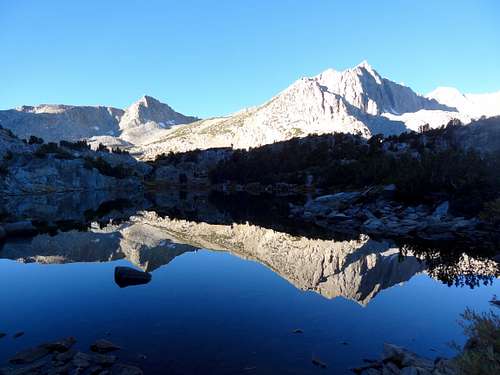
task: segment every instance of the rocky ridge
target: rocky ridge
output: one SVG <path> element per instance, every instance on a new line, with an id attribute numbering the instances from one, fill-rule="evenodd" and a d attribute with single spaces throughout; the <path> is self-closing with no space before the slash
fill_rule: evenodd
<path id="1" fill-rule="evenodd" d="M 446 124 L 452 120 L 457 119 L 464 123 L 469 123 L 473 118 L 471 113 L 458 111 L 455 107 L 440 102 L 432 97 L 420 96 L 409 88 L 384 78 L 367 63 L 364 62 L 353 68 L 340 72 L 330 69 L 314 77 L 302 78 L 261 106 L 244 110 L 230 116 L 203 120 L 181 127 L 175 127 L 163 133 L 159 133 L 157 138 L 135 150 L 146 158 L 152 158 L 156 155 L 170 151 L 177 152 L 218 147 L 249 148 L 309 135 L 341 132 L 361 135 L 367 138 L 375 134 L 393 135 L 409 130 L 417 131 L 423 126 L 438 127 Z"/>
<path id="2" fill-rule="evenodd" d="M 144 96 L 124 110 L 112 107 L 98 106 L 77 106 L 50 104 L 44 104 L 36 106 L 24 106 L 14 109 L 0 111 L 0 126 L 11 130 L 20 138 L 27 139 L 33 135 L 50 142 L 57 142 L 61 140 L 75 141 L 85 139 L 93 139 L 95 143 L 102 142 L 109 145 L 116 145 L 127 146 L 129 141 L 140 144 L 140 138 L 146 133 L 152 133 L 160 129 L 166 129 L 177 124 L 183 124 L 195 121 L 195 117 L 185 116 L 175 111 L 169 106 L 149 96 Z"/>
<path id="3" fill-rule="evenodd" d="M 100 151 L 93 151 L 82 145 L 69 143 L 58 145 L 54 143 L 43 144 L 37 139 L 29 143 L 21 141 L 8 130 L 0 128 L 0 173 L 2 177 L 0 181 L 0 192 L 4 195 L 14 195 L 48 193 L 70 191 L 78 191 L 121 188 L 138 189 L 142 187 L 143 176 L 150 170 L 149 166 L 139 162 L 129 155 Z M 120 185 L 119 180 L 126 183 Z"/>
<path id="4" fill-rule="evenodd" d="M 144 96 L 125 110 L 109 107 L 85 107 L 58 105 L 25 106 L 12 110 L 0 111 L 0 125 L 10 129 L 23 139 L 35 135 L 50 141 L 88 139 L 95 147 L 100 143 L 129 149 L 139 157 L 152 160 L 157 154 L 220 147 L 249 148 L 313 134 L 342 133 L 359 134 L 367 138 L 377 134 L 391 135 L 427 127 L 433 128 L 447 124 L 451 120 L 457 119 L 466 124 L 482 116 L 500 115 L 500 97 L 499 93 L 479 95 L 462 94 L 453 89 L 439 89 L 426 96 L 419 95 L 410 88 L 383 77 L 365 61 L 354 67 L 343 71 L 327 70 L 317 76 L 302 78 L 260 106 L 245 109 L 229 116 L 201 120 L 180 114 L 167 105 L 149 96 Z"/>

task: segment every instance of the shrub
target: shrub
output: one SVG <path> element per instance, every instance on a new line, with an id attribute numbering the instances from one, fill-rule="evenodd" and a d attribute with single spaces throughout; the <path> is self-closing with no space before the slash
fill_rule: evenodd
<path id="1" fill-rule="evenodd" d="M 50 154 L 54 154 L 56 158 L 61 159 L 72 159 L 74 158 L 72 154 L 65 150 L 59 147 L 56 143 L 51 142 L 46 144 L 41 144 L 34 153 L 35 156 L 39 158 L 44 158 L 48 155 Z"/>
<path id="2" fill-rule="evenodd" d="M 120 165 L 114 166 L 114 167 L 105 160 L 103 158 L 99 157 L 95 159 L 89 157 L 84 159 L 84 168 L 89 169 L 95 168 L 102 174 L 108 176 L 118 178 L 120 179 L 135 175 L 134 171 L 130 168 Z"/>
<path id="3" fill-rule="evenodd" d="M 468 308 L 462 315 L 463 320 L 462 325 L 468 340 L 463 350 L 456 359 L 456 361 L 460 374 L 469 375 L 492 374 L 500 374 L 500 317 L 492 311 L 485 313 L 476 313 Z"/>
<path id="4" fill-rule="evenodd" d="M 28 144 L 32 145 L 37 144 L 43 144 L 44 142 L 44 140 L 43 139 L 32 135 L 32 137 L 31 135 L 28 141 Z"/>
<path id="5" fill-rule="evenodd" d="M 90 145 L 84 140 L 73 142 L 61 140 L 59 144 L 62 147 L 68 148 L 77 151 L 83 151 L 90 150 Z"/>
<path id="6" fill-rule="evenodd" d="M 97 151 L 103 152 L 107 152 L 109 153 L 110 151 L 104 144 L 100 143 L 97 148 Z"/>
<path id="7" fill-rule="evenodd" d="M 480 214 L 480 218 L 486 221 L 490 222 L 494 224 L 500 224 L 500 198 L 497 199 L 489 202 L 485 204 L 483 211 Z"/>
<path id="8" fill-rule="evenodd" d="M 126 150 L 121 149 L 118 147 L 112 149 L 112 153 L 118 154 L 129 155 L 129 152 Z"/>

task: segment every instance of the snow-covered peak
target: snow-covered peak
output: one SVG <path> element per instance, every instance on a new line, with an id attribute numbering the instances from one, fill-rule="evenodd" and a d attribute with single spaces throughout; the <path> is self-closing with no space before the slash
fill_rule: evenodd
<path id="1" fill-rule="evenodd" d="M 452 87 L 439 87 L 425 96 L 428 98 L 434 99 L 443 104 L 448 105 L 455 107 L 460 103 L 465 103 L 467 100 L 464 94 L 457 89 Z"/>
<path id="2" fill-rule="evenodd" d="M 474 118 L 478 118 L 482 116 L 486 116 L 488 117 L 500 115 L 500 92 L 481 94 L 464 94 L 457 89 L 452 87 L 439 87 L 426 96 L 426 97 L 437 101 L 448 106 L 456 108 L 460 112 L 468 115 Z"/>

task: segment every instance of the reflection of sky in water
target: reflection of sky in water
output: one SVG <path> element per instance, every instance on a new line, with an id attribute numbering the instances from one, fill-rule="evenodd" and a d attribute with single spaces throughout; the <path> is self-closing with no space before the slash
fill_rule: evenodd
<path id="1" fill-rule="evenodd" d="M 414 275 L 408 282 L 383 290 L 364 307 L 357 303 L 341 298 L 329 300 L 314 292 L 302 292 L 268 268 L 256 262 L 243 260 L 227 253 L 203 250 L 181 254 L 165 266 L 154 271 L 150 284 L 120 289 L 113 281 L 114 266 L 130 264 L 125 260 L 103 263 L 81 263 L 58 265 L 22 264 L 8 260 L 0 260 L 0 332 L 26 331 L 26 335 L 16 340 L 9 337 L 0 340 L 0 359 L 2 363 L 16 351 L 41 342 L 69 335 L 75 335 L 84 350 L 92 340 L 104 337 L 108 331 L 113 341 L 124 346 L 122 358 L 138 363 L 148 372 L 162 367 L 164 373 L 242 373 L 244 368 L 255 368 L 252 373 L 273 374 L 313 372 L 311 356 L 319 357 L 330 366 L 322 373 L 338 373 L 361 363 L 362 358 L 378 357 L 384 342 L 399 344 L 431 357 L 453 354 L 447 345 L 450 340 L 463 341 L 457 319 L 467 306 L 485 311 L 493 294 L 500 294 L 499 282 L 473 289 L 449 287 L 423 274 Z M 294 328 L 302 328 L 305 334 L 291 334 Z M 147 355 L 146 361 L 135 358 L 139 353 Z"/>

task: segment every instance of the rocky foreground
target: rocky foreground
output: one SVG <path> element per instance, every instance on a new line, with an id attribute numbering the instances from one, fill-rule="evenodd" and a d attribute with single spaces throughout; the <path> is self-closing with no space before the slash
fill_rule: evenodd
<path id="1" fill-rule="evenodd" d="M 453 360 L 442 358 L 437 358 L 433 361 L 425 358 L 420 357 L 404 348 L 395 345 L 385 344 L 383 354 L 381 360 L 367 361 L 366 365 L 351 369 L 354 373 L 364 375 L 451 375 L 458 374 L 457 367 Z"/>
<path id="2" fill-rule="evenodd" d="M 100 375 L 142 375 L 143 371 L 139 367 L 127 364 L 119 363 L 117 355 L 109 353 L 120 351 L 120 347 L 107 340 L 101 339 L 91 345 L 88 352 L 78 351 L 72 347 L 77 343 L 75 337 L 69 337 L 58 341 L 45 343 L 39 345 L 20 352 L 9 360 L 9 366 L 0 368 L 0 375 L 47 375 L 68 374 L 75 375 L 79 374 Z"/>
<path id="3" fill-rule="evenodd" d="M 68 374 L 75 375 L 79 374 L 96 375 L 142 375 L 143 371 L 135 365 L 120 363 L 116 354 L 121 348 L 108 340 L 102 339 L 95 341 L 89 348 L 88 352 L 78 351 L 72 347 L 77 343 L 75 337 L 69 337 L 58 341 L 45 343 L 19 352 L 10 359 L 8 366 L 0 368 L 0 375 L 49 375 Z M 436 358 L 434 361 L 420 357 L 404 348 L 395 345 L 385 344 L 381 360 L 365 360 L 365 365 L 351 369 L 354 373 L 364 375 L 453 375 L 458 374 L 457 366 L 452 359 Z M 316 366 L 323 368 L 328 367 L 320 360 L 314 357 L 311 362 Z"/>

